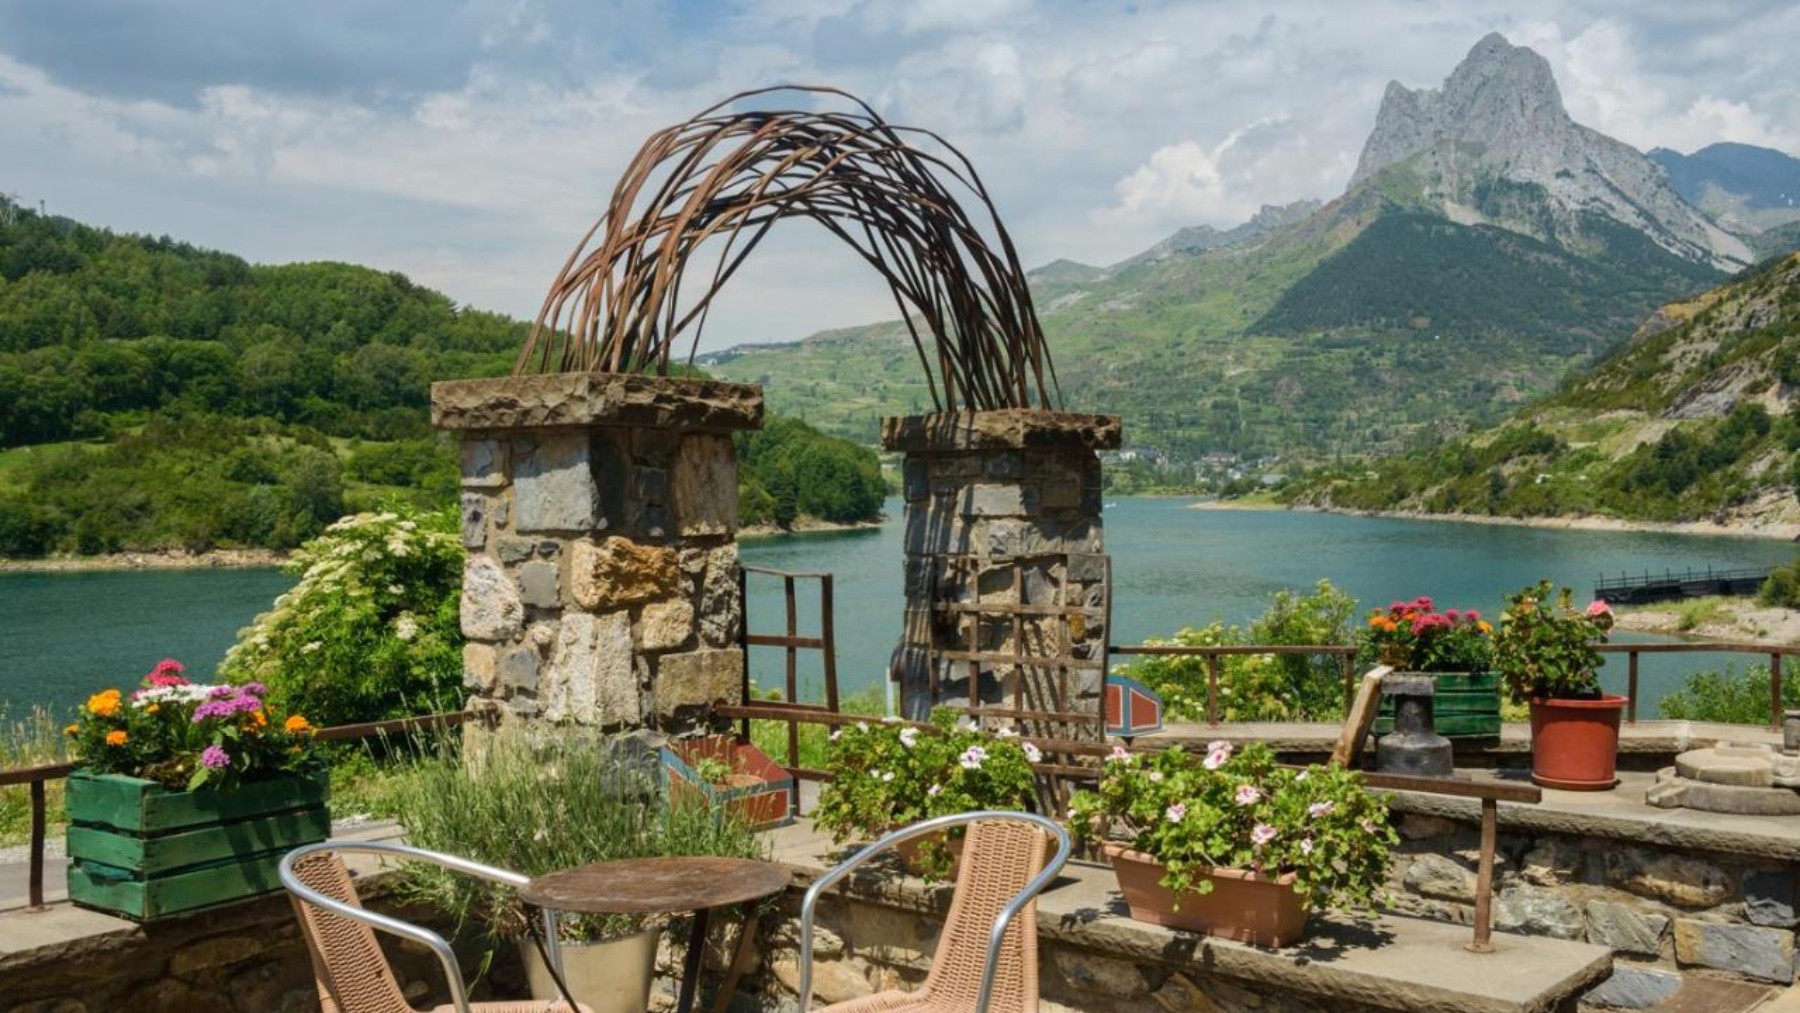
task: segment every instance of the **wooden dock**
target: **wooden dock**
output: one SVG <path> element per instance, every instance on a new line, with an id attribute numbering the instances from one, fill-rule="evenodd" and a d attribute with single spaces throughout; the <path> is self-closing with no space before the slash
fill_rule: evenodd
<path id="1" fill-rule="evenodd" d="M 1595 586 L 1594 598 L 1613 604 L 1634 604 L 1714 596 L 1747 596 L 1755 594 L 1770 575 L 1771 568 L 1744 568 L 1728 570 L 1715 570 L 1709 567 L 1704 570 L 1689 570 L 1679 573 L 1667 570 L 1659 576 L 1646 571 L 1639 575 L 1622 574 L 1616 578 L 1600 577 Z"/>

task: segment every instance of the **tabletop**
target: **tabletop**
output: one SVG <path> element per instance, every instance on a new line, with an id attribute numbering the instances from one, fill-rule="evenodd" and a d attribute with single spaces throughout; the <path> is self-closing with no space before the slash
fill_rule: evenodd
<path id="1" fill-rule="evenodd" d="M 706 856 L 683 856 L 604 861 L 536 877 L 519 894 L 527 904 L 559 911 L 585 913 L 641 914 L 701 911 L 752 901 L 785 890 L 793 875 L 783 866 L 760 860 Z"/>

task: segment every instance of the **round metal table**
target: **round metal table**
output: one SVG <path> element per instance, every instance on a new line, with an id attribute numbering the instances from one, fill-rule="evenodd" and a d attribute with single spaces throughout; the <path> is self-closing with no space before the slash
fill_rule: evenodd
<path id="1" fill-rule="evenodd" d="M 592 914 L 645 914 L 693 912 L 693 925 L 684 962 L 677 1013 L 692 1013 L 711 909 L 753 902 L 786 889 L 792 878 L 788 868 L 760 860 L 703 856 L 608 860 L 537 877 L 519 891 L 523 901 L 534 906 L 557 911 Z M 741 954 L 752 926 L 748 925 L 738 947 Z"/>

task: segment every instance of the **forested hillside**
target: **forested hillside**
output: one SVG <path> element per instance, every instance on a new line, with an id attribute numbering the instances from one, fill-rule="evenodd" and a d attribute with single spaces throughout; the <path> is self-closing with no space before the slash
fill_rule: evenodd
<path id="1" fill-rule="evenodd" d="M 1500 427 L 1465 440 L 1445 442 L 1350 471 L 1315 475 L 1294 497 L 1299 504 L 1342 508 L 1529 516 L 1593 515 L 1656 521 L 1737 520 L 1753 523 L 1800 519 L 1800 411 L 1800 253 L 1768 262 L 1697 298 L 1664 307 L 1625 344 L 1551 398 L 1520 412 Z"/>
<path id="2" fill-rule="evenodd" d="M 333 262 L 264 267 L 169 239 L 124 235 L 30 210 L 0 195 L 0 555 L 229 546 L 291 548 L 345 512 L 397 496 L 432 505 L 453 501 L 456 475 L 452 449 L 428 425 L 429 384 L 436 379 L 502 375 L 508 370 L 529 325 L 502 315 L 471 310 L 398 274 Z M 796 512 L 842 521 L 867 518 L 878 512 L 879 472 L 873 453 L 802 428 L 784 430 L 782 448 L 743 468 L 749 517 L 770 520 L 787 474 L 804 473 L 804 496 L 789 499 Z"/>

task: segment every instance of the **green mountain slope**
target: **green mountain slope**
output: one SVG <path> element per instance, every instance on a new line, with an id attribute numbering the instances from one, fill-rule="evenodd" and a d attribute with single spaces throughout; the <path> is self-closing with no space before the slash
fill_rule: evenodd
<path id="1" fill-rule="evenodd" d="M 1298 504 L 1339 508 L 1530 516 L 1592 515 L 1641 520 L 1677 521 L 1738 519 L 1764 523 L 1800 521 L 1800 411 L 1800 253 L 1766 263 L 1699 297 L 1663 307 L 1625 344 L 1554 395 L 1518 413 L 1493 430 L 1345 472 L 1315 474 L 1293 497 Z"/>
<path id="2" fill-rule="evenodd" d="M 437 379 L 503 375 L 530 325 L 501 315 L 469 310 L 399 274 L 331 262 L 266 267 L 171 240 L 120 234 L 28 210 L 0 197 L 0 556 L 249 546 L 286 549 L 313 535 L 343 513 L 398 497 L 443 507 L 455 502 L 456 470 L 453 448 L 428 426 L 429 383 Z M 884 494 L 875 454 L 797 423 L 771 420 L 772 432 L 746 438 L 741 494 L 746 523 L 790 520 L 800 513 L 840 522 L 876 516 Z"/>
<path id="3" fill-rule="evenodd" d="M 1247 457 L 1276 454 L 1320 458 L 1401 449 L 1421 430 L 1452 430 L 1491 422 L 1530 396 L 1547 392 L 1567 369 L 1602 351 L 1656 306 L 1718 280 L 1716 271 L 1675 257 L 1636 233 L 1602 220 L 1591 225 L 1609 241 L 1585 255 L 1489 226 L 1465 226 L 1420 210 L 1416 182 L 1385 172 L 1307 219 L 1236 246 L 1161 257 L 1095 276 L 1063 269 L 1034 276 L 1034 294 L 1069 408 L 1124 415 L 1128 440 L 1187 460 L 1220 449 Z M 881 415 L 926 411 L 931 404 L 904 329 L 895 323 L 827 332 L 792 344 L 747 347 L 704 360 L 719 376 L 764 382 L 772 407 L 854 440 L 873 441 Z"/>

